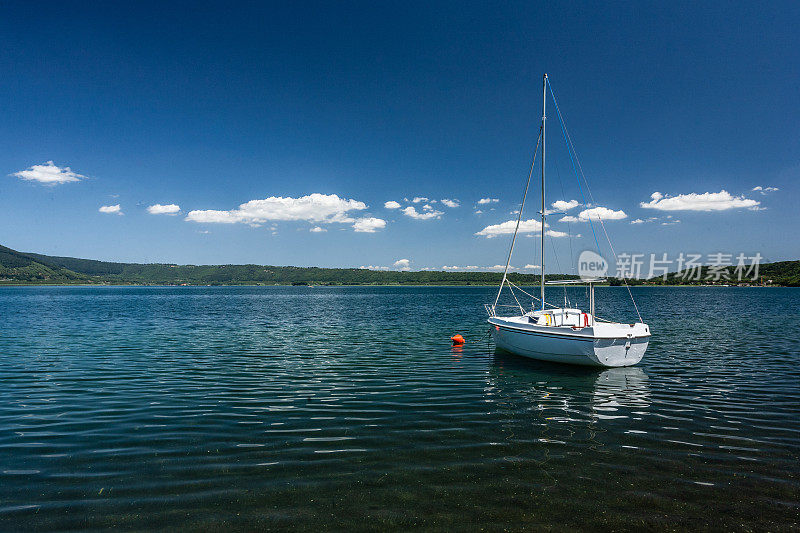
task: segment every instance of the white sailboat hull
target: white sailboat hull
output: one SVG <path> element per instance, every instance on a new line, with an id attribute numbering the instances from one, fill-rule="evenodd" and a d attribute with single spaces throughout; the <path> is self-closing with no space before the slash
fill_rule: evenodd
<path id="1" fill-rule="evenodd" d="M 606 367 L 621 367 L 634 365 L 641 361 L 649 343 L 650 334 L 648 326 L 642 323 L 630 324 L 604 323 L 582 328 L 541 326 L 525 323 L 526 317 L 492 317 L 487 320 L 492 325 L 491 333 L 497 348 L 518 355 L 539 360 L 580 365 Z"/>

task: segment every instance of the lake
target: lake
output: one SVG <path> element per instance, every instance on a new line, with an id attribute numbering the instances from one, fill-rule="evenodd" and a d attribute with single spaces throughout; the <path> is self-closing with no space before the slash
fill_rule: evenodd
<path id="1" fill-rule="evenodd" d="M 634 287 L 634 296 L 654 335 L 643 361 L 635 367 L 603 370 L 541 363 L 495 352 L 488 339 L 483 304 L 494 299 L 495 287 L 0 287 L 0 529 L 195 529 L 254 528 L 379 530 L 392 529 L 681 529 L 796 530 L 800 508 L 800 289 Z M 599 316 L 629 320 L 634 316 L 625 287 L 599 287 L 597 293 Z M 462 349 L 450 347 L 449 336 L 461 332 L 468 342 Z M 582 304 L 583 289 L 572 288 L 568 296 Z M 564 299 L 555 287 L 551 299 Z"/>

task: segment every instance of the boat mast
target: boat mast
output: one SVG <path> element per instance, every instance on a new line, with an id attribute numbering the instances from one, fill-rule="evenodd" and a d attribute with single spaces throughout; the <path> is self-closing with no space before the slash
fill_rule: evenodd
<path id="1" fill-rule="evenodd" d="M 547 74 L 545 73 L 543 77 L 543 100 L 542 123 L 541 127 L 542 133 L 541 138 L 542 147 L 541 170 L 541 257 L 540 282 L 542 310 L 545 310 L 545 219 L 546 215 L 545 206 L 545 146 L 546 102 Z"/>

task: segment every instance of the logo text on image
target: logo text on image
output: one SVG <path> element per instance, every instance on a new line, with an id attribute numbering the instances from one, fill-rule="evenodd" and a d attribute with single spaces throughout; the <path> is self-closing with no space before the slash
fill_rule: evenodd
<path id="1" fill-rule="evenodd" d="M 583 279 L 589 279 L 602 278 L 606 276 L 608 271 L 608 263 L 602 256 L 595 252 L 588 250 L 581 253 L 578 259 L 578 274 Z"/>

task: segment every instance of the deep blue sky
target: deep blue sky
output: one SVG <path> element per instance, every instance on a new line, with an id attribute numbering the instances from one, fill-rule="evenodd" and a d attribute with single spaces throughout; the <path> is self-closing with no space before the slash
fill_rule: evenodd
<path id="1" fill-rule="evenodd" d="M 547 71 L 598 205 L 626 213 L 625 219 L 605 222 L 618 252 L 759 252 L 770 260 L 798 259 L 800 149 L 800 5 L 795 2 L 745 3 L 492 3 L 204 3 L 5 3 L 0 8 L 0 243 L 20 250 L 112 260 L 193 263 L 255 263 L 333 266 L 392 265 L 397 259 L 409 259 L 411 268 L 503 264 L 510 236 L 487 239 L 474 233 L 514 218 L 541 117 L 541 75 Z M 225 224 L 185 220 L 191 210 L 235 210 L 241 204 L 274 196 L 298 198 L 316 192 L 367 204 L 343 217 L 381 219 L 387 224 L 373 232 L 355 232 L 351 222 L 287 221 Z M 552 112 L 548 119 L 549 201 L 581 199 Z M 726 190 L 734 199 L 758 201 L 757 210 L 740 207 L 712 211 L 643 209 L 656 191 L 693 206 L 692 195 Z M 457 209 L 431 204 L 441 217 L 419 220 L 383 206 L 391 199 L 406 207 L 415 196 L 461 200 Z M 54 186 L 20 178 L 14 174 L 48 162 L 87 177 Z M 586 222 L 569 225 L 583 236 L 573 242 L 574 251 L 595 247 Z M 539 262 L 532 239 L 524 239 L 514 265 Z M 149 214 L 145 209 L 152 204 L 179 204 L 179 215 Z M 555 238 L 560 261 L 569 263 L 567 238 Z M 123 215 L 98 212 L 99 207 L 119 204 Z M 553 230 L 568 231 L 558 216 L 551 218 Z M 536 218 L 537 191 L 525 218 Z M 767 193 L 751 190 L 757 186 L 779 188 Z M 500 202 L 476 206 L 488 196 Z"/>

